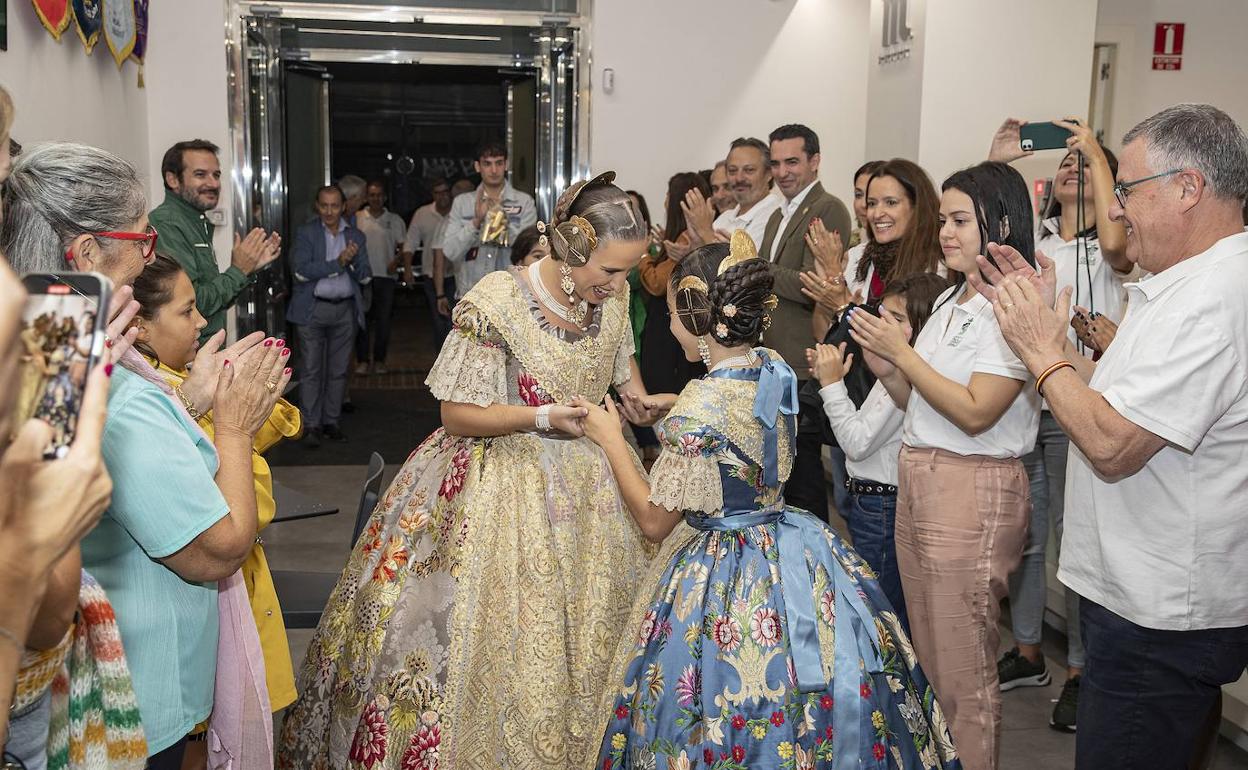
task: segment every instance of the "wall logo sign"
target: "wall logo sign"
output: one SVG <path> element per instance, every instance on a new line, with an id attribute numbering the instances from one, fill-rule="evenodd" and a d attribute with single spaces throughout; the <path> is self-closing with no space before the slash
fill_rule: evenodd
<path id="1" fill-rule="evenodd" d="M 881 53 L 878 59 L 878 64 L 883 65 L 903 60 L 910 56 L 914 34 L 909 25 L 908 0 L 883 0 L 883 16 L 881 46 Z"/>
<path id="2" fill-rule="evenodd" d="M 1177 71 L 1181 69 L 1185 27 L 1184 23 L 1160 22 L 1155 24 L 1154 51 L 1152 62 L 1152 70 Z"/>

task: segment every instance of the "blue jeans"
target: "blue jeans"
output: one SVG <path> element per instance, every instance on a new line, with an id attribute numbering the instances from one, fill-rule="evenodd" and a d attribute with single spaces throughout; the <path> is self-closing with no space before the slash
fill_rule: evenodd
<path id="1" fill-rule="evenodd" d="M 1141 627 L 1085 598 L 1081 603 L 1083 631 L 1087 647 L 1087 660 L 1078 702 L 1076 753 L 1076 770 L 1186 768 L 1223 686 L 1239 679 L 1248 663 L 1248 627 L 1186 631 L 1163 631 Z"/>
<path id="2" fill-rule="evenodd" d="M 1064 522 L 1064 493 L 1069 439 L 1049 411 L 1042 411 L 1035 449 L 1022 459 L 1029 478 L 1032 503 L 1032 511 L 1027 542 L 1020 565 L 1010 577 L 1010 604 L 1013 635 L 1019 643 L 1039 646 L 1042 639 L 1042 629 L 1047 596 L 1046 554 L 1050 523 L 1055 531 L 1059 554 Z M 1067 664 L 1073 668 L 1083 668 L 1086 658 L 1079 621 L 1079 595 L 1067 588 L 1064 593 L 1068 643 Z"/>
<path id="3" fill-rule="evenodd" d="M 894 535 L 897 495 L 863 495 L 848 495 L 849 505 L 846 518 L 854 549 L 867 563 L 877 575 L 880 586 L 896 613 L 904 629 L 909 633 L 908 618 L 897 560 Z"/>
<path id="4" fill-rule="evenodd" d="M 830 493 L 832 497 L 832 501 L 838 513 L 848 523 L 851 509 L 850 494 L 846 484 L 849 477 L 846 467 L 846 457 L 844 451 L 838 446 L 829 446 L 830 464 L 830 471 L 832 478 Z"/>
<path id="5" fill-rule="evenodd" d="M 48 687 L 40 698 L 20 712 L 11 714 L 8 729 L 7 741 L 2 749 L 21 760 L 27 770 L 44 770 L 47 766 L 47 750 L 51 713 L 50 701 L 51 687 Z"/>

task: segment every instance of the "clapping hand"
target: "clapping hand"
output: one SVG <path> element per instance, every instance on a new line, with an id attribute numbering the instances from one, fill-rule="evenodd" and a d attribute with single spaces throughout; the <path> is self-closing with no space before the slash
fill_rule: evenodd
<path id="1" fill-rule="evenodd" d="M 1102 354 L 1117 335 L 1118 325 L 1103 314 L 1092 312 L 1080 306 L 1075 306 L 1071 324 L 1079 341 L 1089 348 Z"/>
<path id="2" fill-rule="evenodd" d="M 680 206 L 686 220 L 688 232 L 693 240 L 699 245 L 708 242 L 714 238 L 713 222 L 714 218 L 714 210 L 711 204 L 697 188 L 690 188 Z"/>
<path id="3" fill-rule="evenodd" d="M 855 308 L 849 312 L 850 331 L 851 337 L 865 349 L 892 364 L 896 364 L 898 358 L 910 349 L 910 344 L 900 324 L 888 312 L 877 316 L 863 309 Z"/>
<path id="4" fill-rule="evenodd" d="M 225 330 L 220 330 L 202 344 L 189 368 L 189 375 L 180 386 L 183 392 L 201 414 L 205 414 L 211 409 L 224 361 L 238 361 L 246 351 L 264 341 L 264 333 L 257 331 L 237 341 L 226 349 L 220 350 L 226 336 Z M 284 340 L 278 340 L 275 344 L 284 349 Z"/>
<path id="5" fill-rule="evenodd" d="M 274 405 L 282 393 L 292 374 L 291 369 L 285 366 L 289 350 L 277 344 L 278 340 L 269 337 L 262 345 L 255 345 L 248 349 L 237 359 L 232 359 L 223 363 L 213 399 L 214 425 L 218 431 L 232 430 L 253 437 L 270 415 Z"/>
<path id="6" fill-rule="evenodd" d="M 352 241 L 347 244 L 345 249 L 341 252 L 337 259 L 340 266 L 345 267 L 350 264 L 358 253 L 359 247 L 356 242 Z"/>
<path id="7" fill-rule="evenodd" d="M 801 292 L 821 307 L 831 312 L 836 312 L 850 302 L 850 294 L 842 276 L 836 275 L 829 279 L 815 273 L 802 271 L 798 274 L 802 285 Z"/>
<path id="8" fill-rule="evenodd" d="M 836 346 L 822 343 L 817 344 L 815 349 L 806 349 L 807 364 L 822 387 L 841 381 L 851 368 L 854 360 L 854 354 L 846 352 L 848 343 L 843 342 Z"/>
<path id="9" fill-rule="evenodd" d="M 827 277 L 843 276 L 846 265 L 843 242 L 837 229 L 829 232 L 821 219 L 817 217 L 812 219 L 808 230 L 804 236 L 805 242 L 815 256 L 816 271 Z"/>
<path id="10" fill-rule="evenodd" d="M 977 263 L 980 269 L 978 273 L 973 272 L 966 275 L 967 282 L 979 293 L 992 302 L 996 300 L 998 287 L 1008 278 L 1014 277 L 1031 283 L 1049 307 L 1053 307 L 1056 296 L 1056 276 L 1055 263 L 1039 250 L 1035 255 L 1039 271 L 1025 260 L 1021 254 L 1012 247 L 989 242 L 987 249 L 992 261 L 982 254 L 977 256 Z"/>

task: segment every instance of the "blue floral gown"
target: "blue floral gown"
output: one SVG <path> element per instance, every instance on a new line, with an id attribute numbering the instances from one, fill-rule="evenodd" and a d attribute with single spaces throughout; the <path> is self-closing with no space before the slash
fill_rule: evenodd
<path id="1" fill-rule="evenodd" d="M 821 520 L 782 502 L 781 487 L 793 464 L 796 376 L 776 353 L 759 347 L 757 367 L 719 370 L 689 384 L 658 428 L 663 452 L 651 472 L 651 502 L 684 513 L 684 520 L 665 541 L 647 583 L 655 588 L 639 597 L 613 670 L 614 685 L 600 708 L 606 724 L 597 767 L 721 770 L 883 768 L 960 768 L 944 716 L 910 644 L 868 565 Z"/>

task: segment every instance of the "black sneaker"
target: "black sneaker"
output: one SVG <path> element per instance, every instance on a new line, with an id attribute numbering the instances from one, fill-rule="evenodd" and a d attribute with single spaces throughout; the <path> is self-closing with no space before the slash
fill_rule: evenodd
<path id="1" fill-rule="evenodd" d="M 1076 718 L 1080 681 L 1081 677 L 1075 676 L 1067 679 L 1057 700 L 1050 721 L 1050 726 L 1055 730 L 1062 732 L 1071 733 L 1076 731 Z"/>
<path id="2" fill-rule="evenodd" d="M 326 439 L 338 442 L 346 442 L 347 438 L 337 425 L 327 425 L 322 428 L 322 433 Z"/>
<path id="3" fill-rule="evenodd" d="M 347 400 L 342 403 L 341 408 L 341 412 L 349 414 L 355 412 L 355 407 L 351 401 Z"/>
<path id="4" fill-rule="evenodd" d="M 314 449 L 319 448 L 321 444 L 321 430 L 318 428 L 310 428 L 304 434 L 302 442 L 305 448 Z"/>
<path id="5" fill-rule="evenodd" d="M 1018 687 L 1040 687 L 1048 685 L 1051 681 L 1050 675 L 1047 671 L 1047 666 L 1043 658 L 1039 663 L 1033 663 L 1019 653 L 1018 648 L 1013 648 L 1005 653 L 998 662 L 999 686 L 1001 691 L 1005 692 Z"/>

